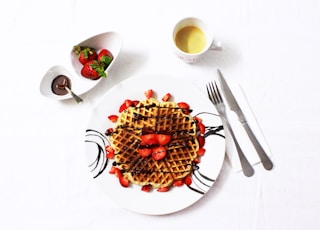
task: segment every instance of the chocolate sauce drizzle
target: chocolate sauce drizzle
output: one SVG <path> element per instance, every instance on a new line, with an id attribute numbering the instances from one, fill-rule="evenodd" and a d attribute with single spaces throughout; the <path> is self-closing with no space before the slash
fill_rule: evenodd
<path id="1" fill-rule="evenodd" d="M 105 157 L 106 153 L 105 146 L 108 141 L 107 137 L 118 131 L 116 130 L 112 132 L 107 131 L 103 134 L 95 130 L 91 129 L 86 129 L 86 138 L 85 142 L 97 145 L 97 158 L 88 166 L 93 169 L 90 171 L 98 171 L 93 178 L 96 178 L 104 172 L 109 162 L 109 159 Z M 207 190 L 211 187 L 210 185 L 216 181 L 201 173 L 200 165 L 196 164 L 193 161 L 192 166 L 192 173 L 193 183 L 188 186 L 189 189 L 200 194 L 205 194 Z M 207 137 L 214 135 L 225 139 L 225 136 L 219 132 L 223 130 L 222 124 L 217 126 L 206 126 L 205 129 L 204 138 L 209 138 Z M 146 170 L 143 166 L 145 159 L 141 158 L 136 158 L 131 165 L 141 164 L 143 167 L 134 167 L 131 169 L 122 170 L 124 171 L 129 170 L 133 174 L 139 174 L 141 173 L 150 174 L 153 172 L 150 170 Z M 189 130 L 180 130 L 178 131 L 172 131 L 167 134 L 180 136 L 181 135 L 183 139 L 187 133 L 188 135 Z M 135 148 L 139 147 L 139 142 L 131 142 L 131 148 Z M 148 119 L 151 117 L 145 117 L 141 115 L 137 114 L 136 119 Z M 202 114 L 209 114 L 215 116 L 219 116 L 211 113 L 204 112 L 199 113 L 195 116 L 199 116 Z M 162 118 L 161 116 L 156 119 L 173 119 L 173 117 L 163 116 Z M 148 105 L 143 107 L 147 108 L 151 108 L 157 106 L 156 104 Z M 115 165 L 124 164 L 129 162 L 116 163 L 115 161 L 111 164 Z M 141 133 L 146 132 L 152 131 L 153 130 L 144 131 L 146 130 L 140 130 Z M 130 127 L 123 126 L 120 128 L 130 129 Z M 160 171 L 163 173 L 171 173 L 166 171 Z M 207 187 L 208 189 L 203 189 L 203 187 Z M 180 108 L 172 108 L 175 109 L 182 109 Z"/>

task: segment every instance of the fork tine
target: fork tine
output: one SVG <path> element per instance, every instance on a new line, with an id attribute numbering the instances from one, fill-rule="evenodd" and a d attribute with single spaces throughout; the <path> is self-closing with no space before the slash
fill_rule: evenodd
<path id="1" fill-rule="evenodd" d="M 215 88 L 216 96 L 218 100 L 218 101 L 223 102 L 223 100 L 218 87 L 216 81 L 215 84 Z"/>
<path id="2" fill-rule="evenodd" d="M 213 90 L 211 84 L 212 86 L 212 82 L 209 82 L 207 86 L 207 89 L 209 97 L 213 104 L 217 104 L 216 103 L 214 96 Z"/>
<path id="3" fill-rule="evenodd" d="M 218 99 L 216 93 L 216 91 L 214 87 L 213 82 L 210 82 L 211 95 L 212 95 L 214 102 L 214 104 L 217 104 L 219 100 Z"/>
<path id="4" fill-rule="evenodd" d="M 209 90 L 209 86 L 207 83 L 206 88 L 208 96 L 211 101 L 212 103 L 213 101 L 211 94 Z"/>

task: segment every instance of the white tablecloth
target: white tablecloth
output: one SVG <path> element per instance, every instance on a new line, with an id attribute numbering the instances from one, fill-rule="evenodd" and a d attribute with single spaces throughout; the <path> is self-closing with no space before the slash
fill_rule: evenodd
<path id="1" fill-rule="evenodd" d="M 320 1 L 277 0 L 261 1 L 244 0 L 238 1 L 189 1 L 139 1 L 103 0 L 83 1 L 79 0 L 31 1 L 14 0 L 1 2 L 1 40 L 0 58 L 1 62 L 0 117 L 0 225 L 1 229 L 133 229 L 267 229 L 320 229 L 320 154 L 319 147 L 320 127 L 319 78 L 320 42 Z M 271 151 L 275 168 L 271 171 L 265 171 L 261 164 L 254 165 L 255 176 L 248 178 L 237 172 L 225 160 L 218 180 L 212 188 L 200 201 L 180 212 L 163 216 L 150 216 L 133 213 L 124 209 L 98 189 L 88 171 L 84 150 L 84 132 L 93 108 L 111 87 L 123 80 L 139 74 L 158 73 L 175 75 L 204 88 L 204 84 L 216 75 L 216 68 L 220 68 L 228 80 L 240 84 Z M 39 91 L 40 80 L 47 69 L 56 64 L 70 65 L 69 55 L 72 46 L 88 37 L 107 31 L 117 31 L 122 35 L 124 42 L 119 56 L 109 73 L 109 77 L 92 90 L 83 95 L 84 103 L 78 105 L 72 100 L 56 101 L 43 97 Z M 215 38 L 223 42 L 224 47 L 222 51 L 211 52 L 198 63 L 192 65 L 184 63 L 174 55 L 171 45 L 171 31 L 175 22 L 186 16 L 200 17 L 212 28 Z"/>

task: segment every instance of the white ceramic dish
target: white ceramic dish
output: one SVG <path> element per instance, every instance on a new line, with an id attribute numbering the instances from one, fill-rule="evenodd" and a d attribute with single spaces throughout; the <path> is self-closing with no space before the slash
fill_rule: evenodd
<path id="1" fill-rule="evenodd" d="M 102 49 L 108 49 L 112 54 L 114 58 L 113 60 L 108 67 L 105 72 L 108 73 L 109 70 L 113 64 L 119 53 L 122 45 L 122 40 L 119 34 L 115 32 L 107 32 L 105 33 L 99 34 L 85 40 L 76 45 L 81 46 L 87 46 L 93 48 L 98 52 Z M 77 75 L 82 79 L 89 84 L 93 84 L 94 85 L 101 80 L 103 80 L 103 78 L 101 78 L 97 80 L 91 80 L 84 77 L 82 77 L 80 72 L 82 67 L 82 65 L 79 61 L 77 55 L 71 51 L 71 62 L 74 69 Z"/>
<path id="2" fill-rule="evenodd" d="M 95 86 L 101 81 L 106 80 L 105 78 L 101 78 L 97 80 L 92 80 L 82 77 L 80 73 L 82 66 L 78 59 L 77 55 L 72 52 L 72 46 L 71 49 L 70 57 L 73 70 L 67 70 L 65 66 L 60 65 L 56 65 L 50 68 L 44 75 L 42 80 L 40 84 L 40 91 L 42 95 L 48 97 L 52 99 L 61 100 L 71 98 L 69 94 L 61 96 L 54 94 L 51 89 L 51 83 L 54 77 L 58 75 L 63 74 L 70 78 L 72 86 L 72 90 L 78 95 L 85 93 L 91 89 Z M 94 36 L 74 45 L 89 46 L 96 49 L 98 51 L 104 48 L 108 49 L 113 55 L 113 60 L 110 64 L 106 70 L 107 75 L 113 64 L 117 58 L 121 49 L 122 43 L 122 38 L 118 33 L 114 32 L 106 32 Z"/>
<path id="3" fill-rule="evenodd" d="M 68 77 L 71 81 L 71 87 L 73 91 L 74 78 L 72 74 L 64 67 L 60 65 L 55 65 L 57 66 L 52 66 L 45 74 L 41 81 L 40 86 L 40 91 L 42 95 L 52 99 L 61 100 L 71 98 L 71 95 L 67 94 L 65 95 L 58 95 L 53 93 L 52 89 L 52 85 L 53 79 L 57 77 L 59 75 L 64 75 Z M 76 92 L 75 92 L 76 94 L 78 93 Z"/>
<path id="4" fill-rule="evenodd" d="M 206 139 L 206 153 L 201 159 L 198 170 L 195 169 L 192 178 L 193 182 L 191 185 L 192 189 L 186 186 L 178 187 L 174 187 L 169 191 L 164 193 L 154 190 L 150 193 L 142 192 L 140 186 L 133 185 L 128 188 L 121 187 L 117 178 L 109 173 L 113 160 L 106 160 L 104 146 L 109 142 L 104 134 L 106 130 L 114 125 L 107 119 L 107 115 L 118 114 L 119 107 L 125 99 L 140 100 L 145 99 L 144 92 L 148 89 L 154 89 L 156 99 L 161 100 L 162 96 L 169 92 L 172 94 L 171 100 L 176 102 L 183 101 L 188 103 L 194 111 L 190 115 L 196 115 L 202 118 L 206 126 L 221 126 L 221 121 L 219 116 L 211 114 L 215 109 L 204 93 L 193 85 L 169 76 L 157 75 L 145 75 L 147 76 L 134 77 L 124 81 L 114 87 L 105 94 L 100 102 L 95 106 L 86 131 L 86 139 L 85 150 L 88 161 L 89 168 L 95 181 L 102 190 L 122 206 L 130 211 L 152 215 L 159 215 L 172 213 L 183 209 L 191 205 L 197 201 L 211 188 L 218 176 L 224 159 L 225 151 L 225 142 L 223 129 L 219 131 L 218 135 L 209 135 Z M 100 176 L 95 176 L 101 172 Z"/>

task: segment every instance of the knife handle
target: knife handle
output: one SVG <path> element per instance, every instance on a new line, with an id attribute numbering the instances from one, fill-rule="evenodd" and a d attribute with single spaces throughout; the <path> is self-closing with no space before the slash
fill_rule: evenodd
<path id="1" fill-rule="evenodd" d="M 251 129 L 248 123 L 246 122 L 242 122 L 242 125 L 244 128 L 251 141 L 257 152 L 263 166 L 266 170 L 270 170 L 273 168 L 273 164 L 272 162 L 259 142 Z"/>
<path id="2" fill-rule="evenodd" d="M 228 129 L 234 142 L 235 146 L 237 150 L 241 165 L 244 175 L 246 175 L 248 177 L 252 176 L 254 173 L 254 171 L 252 165 L 251 165 L 246 157 L 243 152 L 237 140 L 229 123 L 227 119 L 228 118 L 222 117 L 222 120 L 225 125 L 223 126 L 226 127 Z"/>

